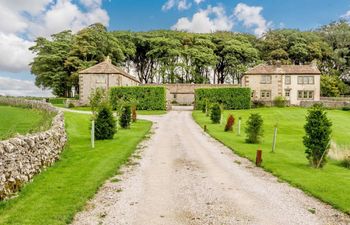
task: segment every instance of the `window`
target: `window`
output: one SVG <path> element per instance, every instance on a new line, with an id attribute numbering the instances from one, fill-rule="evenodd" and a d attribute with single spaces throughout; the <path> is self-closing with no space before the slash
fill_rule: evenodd
<path id="1" fill-rule="evenodd" d="M 287 85 L 291 84 L 291 76 L 285 76 L 285 84 Z"/>
<path id="2" fill-rule="evenodd" d="M 313 100 L 314 98 L 314 91 L 298 91 L 298 99 L 304 99 Z"/>
<path id="3" fill-rule="evenodd" d="M 262 75 L 261 78 L 261 84 L 271 84 L 271 75 Z"/>
<path id="4" fill-rule="evenodd" d="M 298 76 L 298 84 L 314 84 L 314 77 L 312 76 Z"/>
<path id="5" fill-rule="evenodd" d="M 271 91 L 269 90 L 262 90 L 261 93 L 261 98 L 266 99 L 270 99 L 271 97 Z"/>
<path id="6" fill-rule="evenodd" d="M 285 97 L 290 97 L 290 89 L 286 89 L 285 92 Z"/>

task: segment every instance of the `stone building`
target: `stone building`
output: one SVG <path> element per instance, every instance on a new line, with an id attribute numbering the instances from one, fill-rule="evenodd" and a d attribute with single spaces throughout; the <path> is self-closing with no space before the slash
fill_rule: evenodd
<path id="1" fill-rule="evenodd" d="M 252 90 L 252 100 L 259 100 L 267 102 L 271 102 L 278 96 L 283 96 L 292 105 L 300 105 L 301 101 L 320 101 L 320 78 L 321 74 L 316 65 L 317 64 L 303 65 L 282 65 L 279 63 L 272 65 L 261 64 L 247 71 L 242 78 L 242 87 L 250 87 Z"/>
<path id="2" fill-rule="evenodd" d="M 84 70 L 79 72 L 80 99 L 80 104 L 87 104 L 89 101 L 89 96 L 93 90 L 100 87 L 105 89 L 109 89 L 110 87 L 119 86 L 136 86 L 140 84 L 137 78 L 127 73 L 121 69 L 113 65 L 109 57 L 107 57 L 105 61 L 102 62 Z"/>

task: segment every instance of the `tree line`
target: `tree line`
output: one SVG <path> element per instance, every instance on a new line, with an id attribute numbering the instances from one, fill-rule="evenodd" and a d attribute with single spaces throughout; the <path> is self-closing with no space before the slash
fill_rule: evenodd
<path id="1" fill-rule="evenodd" d="M 309 64 L 315 59 L 322 74 L 322 91 L 324 96 L 337 96 L 348 93 L 350 81 L 350 25 L 345 21 L 337 21 L 311 31 L 303 31 L 287 29 L 270 30 L 260 38 L 250 34 L 230 32 L 219 32 L 207 34 L 202 34 L 165 30 L 145 32 L 117 31 L 109 31 L 101 24 L 94 24 L 87 27 L 74 34 L 69 30 L 54 34 L 49 38 L 38 37 L 30 50 L 37 55 L 31 64 L 31 71 L 36 77 L 36 86 L 52 89 L 55 95 L 69 98 L 73 87 L 79 94 L 79 71 L 102 61 L 109 55 L 112 60 L 113 64 L 124 67 L 128 72 L 134 71 L 142 83 L 239 83 L 244 72 L 249 68 L 263 62 L 272 64 L 279 60 L 284 64 Z"/>

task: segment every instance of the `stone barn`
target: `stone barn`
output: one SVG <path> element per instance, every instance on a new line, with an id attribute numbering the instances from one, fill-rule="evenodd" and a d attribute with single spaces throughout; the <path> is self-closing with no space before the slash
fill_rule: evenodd
<path id="1" fill-rule="evenodd" d="M 100 63 L 79 72 L 80 101 L 80 104 L 88 104 L 90 95 L 93 90 L 100 87 L 105 89 L 109 89 L 110 87 L 121 86 L 136 86 L 140 84 L 138 79 L 112 64 L 112 63 L 109 57 L 107 57 L 106 60 Z"/>

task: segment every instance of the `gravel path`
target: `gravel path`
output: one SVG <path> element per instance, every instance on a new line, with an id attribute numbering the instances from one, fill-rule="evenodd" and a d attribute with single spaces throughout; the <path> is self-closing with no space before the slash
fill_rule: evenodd
<path id="1" fill-rule="evenodd" d="M 143 142 L 131 161 L 122 169 L 123 173 L 108 181 L 87 205 L 84 210 L 75 217 L 73 224 L 112 224 L 163 225 L 188 224 L 192 225 L 215 224 L 255 224 L 259 225 L 308 224 L 350 224 L 349 217 L 311 197 L 307 196 L 301 191 L 286 184 L 278 182 L 275 177 L 254 166 L 247 160 L 234 155 L 232 151 L 203 133 L 201 129 L 193 120 L 190 111 L 172 111 L 162 116 L 142 116 L 155 122 L 153 128 L 154 133 L 150 139 Z"/>

